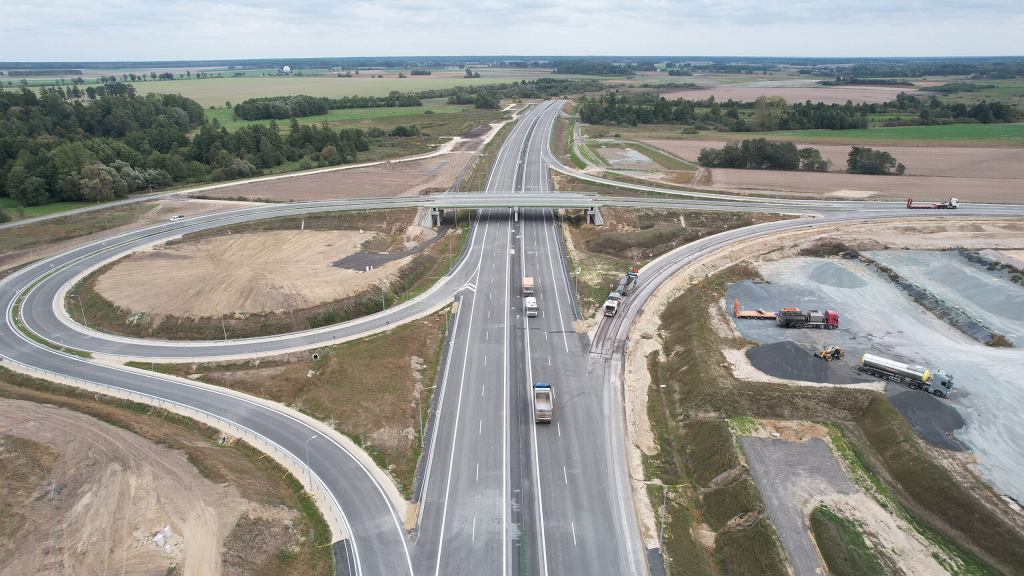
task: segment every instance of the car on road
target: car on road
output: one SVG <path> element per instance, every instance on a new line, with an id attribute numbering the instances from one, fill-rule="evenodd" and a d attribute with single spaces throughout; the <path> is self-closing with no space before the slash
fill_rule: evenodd
<path id="1" fill-rule="evenodd" d="M 174 222 L 184 220 L 185 216 L 180 214 L 178 215 L 172 216 L 169 220 L 170 222 Z"/>

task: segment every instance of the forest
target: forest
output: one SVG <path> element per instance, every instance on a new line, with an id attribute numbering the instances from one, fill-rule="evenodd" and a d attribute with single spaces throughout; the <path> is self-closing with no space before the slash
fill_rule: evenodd
<path id="1" fill-rule="evenodd" d="M 216 121 L 208 122 L 199 103 L 174 94 L 137 96 L 131 85 L 105 84 L 111 90 L 91 101 L 71 100 L 64 92 L 45 88 L 38 94 L 26 89 L 11 91 L 0 90 L 0 196 L 9 196 L 24 207 L 56 201 L 105 201 L 132 193 L 176 184 L 244 178 L 291 161 L 306 159 L 323 166 L 354 162 L 359 152 L 370 149 L 366 134 L 360 129 L 334 130 L 326 126 L 300 126 L 294 119 L 287 134 L 281 134 L 276 124 L 244 126 L 230 133 Z"/>

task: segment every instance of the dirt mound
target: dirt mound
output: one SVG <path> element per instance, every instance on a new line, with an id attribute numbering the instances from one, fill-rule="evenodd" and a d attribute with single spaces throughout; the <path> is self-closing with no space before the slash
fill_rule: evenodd
<path id="1" fill-rule="evenodd" d="M 809 278 L 817 283 L 836 288 L 849 289 L 855 289 L 867 286 L 867 282 L 856 274 L 833 261 L 826 261 L 814 268 L 810 273 Z"/>
<path id="2" fill-rule="evenodd" d="M 815 356 L 816 349 L 789 341 L 782 341 L 751 348 L 745 354 L 754 367 L 768 375 L 784 379 L 835 384 L 849 384 L 867 381 L 836 364 L 822 360 Z"/>

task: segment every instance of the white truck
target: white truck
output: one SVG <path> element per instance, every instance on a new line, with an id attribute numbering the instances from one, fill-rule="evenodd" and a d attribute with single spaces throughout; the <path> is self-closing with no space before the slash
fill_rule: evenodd
<path id="1" fill-rule="evenodd" d="M 608 299 L 604 304 L 604 314 L 606 317 L 610 317 L 614 316 L 617 312 L 619 301 L 614 299 Z"/>
<path id="2" fill-rule="evenodd" d="M 539 309 L 536 298 L 532 296 L 524 298 L 524 302 L 526 314 L 527 317 L 537 317 L 539 313 Z"/>
<path id="3" fill-rule="evenodd" d="M 542 383 L 537 382 L 534 387 L 534 414 L 536 423 L 551 423 L 553 420 L 553 413 L 554 393 L 550 384 Z"/>
<path id="4" fill-rule="evenodd" d="M 534 278 L 528 276 L 523 278 L 522 283 L 523 296 L 531 296 L 535 294 L 535 285 Z"/>

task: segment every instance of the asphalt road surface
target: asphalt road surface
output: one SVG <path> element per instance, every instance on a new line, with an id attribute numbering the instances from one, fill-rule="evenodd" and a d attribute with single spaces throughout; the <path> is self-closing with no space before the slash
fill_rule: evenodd
<path id="1" fill-rule="evenodd" d="M 317 346 L 370 333 L 438 309 L 455 298 L 459 303 L 455 327 L 443 368 L 433 440 L 427 452 L 417 528 L 407 535 L 395 507 L 372 475 L 342 446 L 322 438 L 310 444 L 310 474 L 322 481 L 343 512 L 348 535 L 342 546 L 356 573 L 365 574 L 641 574 L 648 571 L 630 493 L 625 460 L 621 379 L 622 353 L 630 325 L 654 291 L 680 267 L 733 243 L 780 231 L 825 224 L 885 218 L 936 217 L 947 213 L 907 210 L 899 203 L 860 203 L 746 199 L 703 193 L 687 194 L 613 182 L 618 187 L 675 194 L 680 200 L 630 198 L 622 204 L 717 209 L 821 213 L 816 220 L 787 220 L 730 231 L 687 245 L 645 266 L 637 288 L 613 318 L 603 319 L 593 343 L 572 329 L 576 308 L 569 285 L 562 245 L 550 209 L 481 208 L 465 253 L 457 267 L 428 293 L 411 302 L 370 317 L 319 330 L 257 339 L 197 343 L 146 341 L 109 336 L 67 323 L 60 313 L 62 292 L 78 277 L 129 250 L 204 228 L 268 217 L 330 210 L 464 204 L 467 197 L 388 199 L 263 206 L 157 226 L 79 248 L 19 271 L 0 281 L 0 301 L 6 312 L 0 331 L 0 355 L 40 370 L 145 394 L 217 415 L 273 442 L 296 461 L 303 460 L 305 443 L 318 429 L 283 412 L 235 395 L 152 375 L 143 375 L 50 349 L 22 333 L 13 321 L 16 303 L 28 328 L 49 340 L 96 353 L 155 359 L 183 359 L 266 354 Z M 522 192 L 523 206 L 550 204 L 548 167 L 570 172 L 550 154 L 550 134 L 561 104 L 546 101 L 522 115 L 499 152 L 484 195 L 473 195 L 475 206 L 509 205 L 508 194 Z M 555 421 L 550 425 L 534 425 L 529 387 L 536 381 L 550 382 L 555 390 Z M 520 291 L 523 274 L 535 277 L 541 316 L 525 319 Z M 1022 215 L 1022 206 L 968 205 L 951 215 Z"/>

